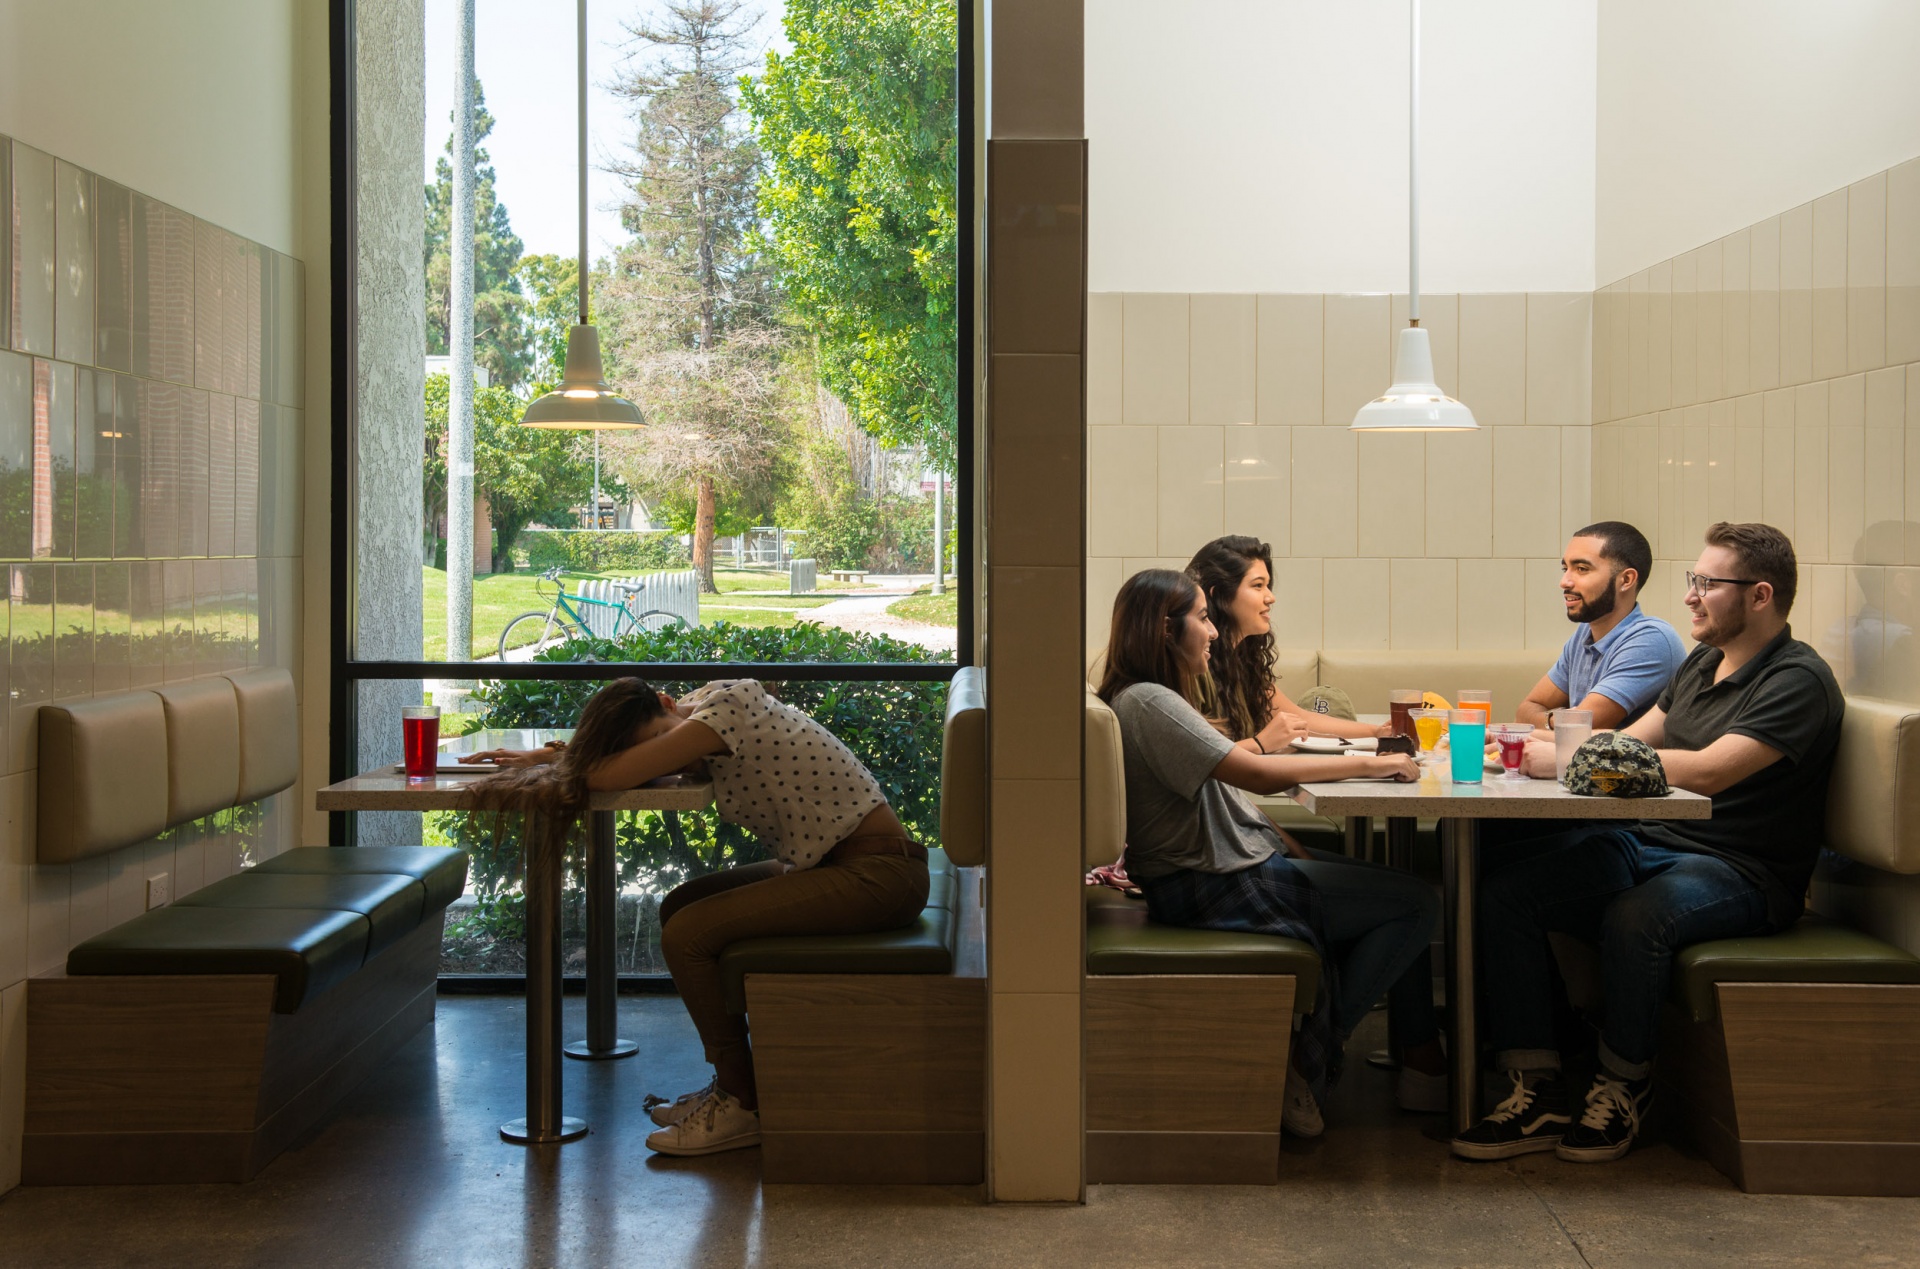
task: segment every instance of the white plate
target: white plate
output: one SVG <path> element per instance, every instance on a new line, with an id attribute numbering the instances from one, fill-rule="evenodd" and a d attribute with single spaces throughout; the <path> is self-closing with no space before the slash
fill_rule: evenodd
<path id="1" fill-rule="evenodd" d="M 1292 742 L 1292 747 L 1299 751 L 1313 754 L 1340 755 L 1346 752 L 1351 742 L 1337 737 L 1314 737 L 1310 736 L 1297 739 Z"/>
<path id="2" fill-rule="evenodd" d="M 1377 737 L 1350 738 L 1341 742 L 1350 750 L 1357 750 L 1372 753 L 1378 750 L 1379 741 Z"/>

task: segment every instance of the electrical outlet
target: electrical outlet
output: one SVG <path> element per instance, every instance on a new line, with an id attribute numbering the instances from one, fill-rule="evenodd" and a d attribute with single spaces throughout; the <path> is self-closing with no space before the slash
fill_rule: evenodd
<path id="1" fill-rule="evenodd" d="M 146 909 L 150 910 L 169 905 L 171 898 L 170 873 L 163 872 L 150 876 L 147 880 L 147 890 Z"/>

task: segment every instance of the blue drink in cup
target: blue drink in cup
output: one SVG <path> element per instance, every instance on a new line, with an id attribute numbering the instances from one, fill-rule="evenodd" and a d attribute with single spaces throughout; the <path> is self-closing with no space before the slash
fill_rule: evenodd
<path id="1" fill-rule="evenodd" d="M 1482 782 L 1487 715 L 1479 709 L 1456 709 L 1449 712 L 1449 743 L 1451 752 L 1452 780 L 1459 784 L 1478 784 Z"/>

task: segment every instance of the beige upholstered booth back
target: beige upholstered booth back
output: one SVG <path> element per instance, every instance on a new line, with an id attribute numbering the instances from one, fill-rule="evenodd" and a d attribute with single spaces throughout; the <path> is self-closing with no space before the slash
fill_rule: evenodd
<path id="1" fill-rule="evenodd" d="M 1454 702 L 1460 690 L 1485 689 L 1492 693 L 1495 721 L 1512 721 L 1517 708 L 1557 658 L 1558 650 L 1541 651 L 1322 650 L 1319 654 L 1319 683 L 1345 690 L 1358 713 L 1387 713 L 1389 693 L 1398 687 L 1433 691 Z"/>
<path id="2" fill-rule="evenodd" d="M 1828 798 L 1827 815 L 1828 846 L 1851 858 L 1888 872 L 1920 874 L 1920 706 L 1866 697 L 1849 697 Z"/>
<path id="3" fill-rule="evenodd" d="M 954 865 L 975 866 L 984 863 L 986 831 L 986 731 L 984 670 L 977 666 L 961 668 L 950 683 L 941 758 L 941 835 L 943 847 Z"/>
<path id="4" fill-rule="evenodd" d="M 1085 864 L 1090 867 L 1113 863 L 1121 854 L 1126 842 L 1126 812 L 1122 742 L 1117 716 L 1090 690 L 1085 700 L 1083 806 Z"/>
<path id="5" fill-rule="evenodd" d="M 289 788 L 298 777 L 297 716 L 292 678 L 284 669 L 263 669 L 40 708 L 37 859 L 42 863 L 64 863 L 110 852 L 151 837 L 167 828 Z"/>

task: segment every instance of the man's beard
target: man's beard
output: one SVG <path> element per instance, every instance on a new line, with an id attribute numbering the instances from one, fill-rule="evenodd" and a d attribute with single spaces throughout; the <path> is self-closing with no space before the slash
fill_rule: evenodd
<path id="1" fill-rule="evenodd" d="M 1737 608 L 1721 619 L 1709 618 L 1709 623 L 1697 641 L 1713 647 L 1723 647 L 1743 634 L 1748 623 L 1748 614 L 1746 608 Z"/>
<path id="2" fill-rule="evenodd" d="M 1606 590 L 1598 597 L 1591 601 L 1582 600 L 1578 606 L 1568 611 L 1569 621 L 1576 623 L 1590 623 L 1606 617 L 1614 611 L 1617 604 L 1617 592 L 1610 577 Z"/>

